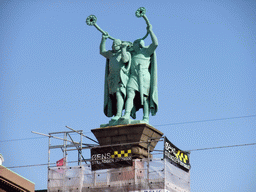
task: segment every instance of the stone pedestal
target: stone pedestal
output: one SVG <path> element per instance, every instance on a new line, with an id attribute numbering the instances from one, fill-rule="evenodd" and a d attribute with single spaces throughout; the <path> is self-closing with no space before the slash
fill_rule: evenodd
<path id="1" fill-rule="evenodd" d="M 133 158 L 144 158 L 149 156 L 150 157 L 152 155 L 148 154 L 148 149 L 150 153 L 152 151 L 153 151 L 158 141 L 161 137 L 163 133 L 155 128 L 145 123 L 141 124 L 132 124 L 122 125 L 110 126 L 102 128 L 93 129 L 91 130 L 97 139 L 99 143 L 102 147 L 109 145 L 122 144 L 132 145 L 132 152 Z"/>

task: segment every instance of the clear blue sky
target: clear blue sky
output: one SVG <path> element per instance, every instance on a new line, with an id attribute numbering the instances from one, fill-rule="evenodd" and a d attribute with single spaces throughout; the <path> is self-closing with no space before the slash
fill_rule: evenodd
<path id="1" fill-rule="evenodd" d="M 5 159 L 4 165 L 7 167 L 47 163 L 48 138 L 30 133 L 34 131 L 44 133 L 66 131 L 66 125 L 78 130 L 82 129 L 87 136 L 94 138 L 90 130 L 110 121 L 103 113 L 103 91 L 105 60 L 99 53 L 101 33 L 94 28 L 86 25 L 85 20 L 91 14 L 97 15 L 97 24 L 115 38 L 131 41 L 144 36 L 146 32 L 146 25 L 144 19 L 135 17 L 135 11 L 143 5 L 146 9 L 146 14 L 160 43 L 157 49 L 158 73 L 159 110 L 156 116 L 150 118 L 150 123 L 165 134 L 172 143 L 184 150 L 250 143 L 256 143 L 256 88 L 256 0 L 175 0 L 170 1 L 128 0 L 115 1 L 95 0 L 0 0 L 0 7 L 0 115 L 0 151 Z M 251 146 L 191 152 L 191 192 L 256 191 L 256 145 Z M 37 189 L 45 189 L 47 185 L 47 166 L 11 169 L 34 182 Z M 51 162 L 61 159 L 61 153 L 53 150 Z M 202 121 L 233 117 L 243 117 L 223 120 Z M 112 40 L 107 40 L 107 49 L 111 48 Z M 83 155 L 88 158 L 90 154 L 86 150 Z M 146 45 L 151 42 L 148 37 Z M 183 122 L 203 121 L 192 123 Z"/>

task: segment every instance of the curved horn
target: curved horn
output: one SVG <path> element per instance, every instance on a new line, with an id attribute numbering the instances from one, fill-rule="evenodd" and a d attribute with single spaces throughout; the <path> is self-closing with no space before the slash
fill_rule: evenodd
<path id="1" fill-rule="evenodd" d="M 104 31 L 96 24 L 97 18 L 95 15 L 91 15 L 87 17 L 86 21 L 87 25 L 96 27 L 96 29 L 98 29 L 102 34 L 107 35 L 108 35 L 108 37 L 108 38 L 113 40 L 116 38 L 114 38 L 110 36 L 109 36 L 107 32 Z"/>
<path id="2" fill-rule="evenodd" d="M 143 17 L 146 22 L 146 23 L 149 27 L 150 24 L 148 19 L 145 14 L 146 13 L 146 9 L 143 7 L 139 7 L 141 8 L 138 8 L 136 12 L 135 13 L 135 14 L 138 18 Z M 147 34 L 142 38 L 141 39 L 143 40 L 147 37 L 149 33 L 147 31 Z"/>

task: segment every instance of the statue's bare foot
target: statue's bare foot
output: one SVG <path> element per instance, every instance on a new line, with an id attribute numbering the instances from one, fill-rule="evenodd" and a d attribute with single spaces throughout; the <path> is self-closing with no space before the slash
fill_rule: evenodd
<path id="1" fill-rule="evenodd" d="M 149 117 L 143 117 L 143 121 L 147 123 L 149 123 Z"/>
<path id="2" fill-rule="evenodd" d="M 125 113 L 125 115 L 120 118 L 121 120 L 130 119 L 130 114 L 129 113 Z"/>
<path id="3" fill-rule="evenodd" d="M 115 115 L 117 116 L 115 116 L 110 120 L 116 121 L 122 116 Z"/>

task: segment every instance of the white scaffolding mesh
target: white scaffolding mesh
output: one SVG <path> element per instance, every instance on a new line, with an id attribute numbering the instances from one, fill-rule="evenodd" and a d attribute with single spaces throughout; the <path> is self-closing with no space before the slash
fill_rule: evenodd
<path id="1" fill-rule="evenodd" d="M 50 168 L 49 171 L 48 186 L 48 190 L 52 192 L 65 191 L 79 192 L 82 190 L 84 177 L 84 166 L 78 166 L 74 167 L 58 167 Z"/>
<path id="2" fill-rule="evenodd" d="M 173 165 L 167 159 L 137 159 L 133 161 L 133 166 L 121 168 L 92 171 L 90 165 L 86 165 L 71 167 L 59 167 L 49 168 L 48 191 L 53 192 L 104 192 L 139 192 L 147 190 L 158 190 L 162 192 L 166 191 L 171 192 L 190 192 L 190 173 L 182 170 Z"/>

